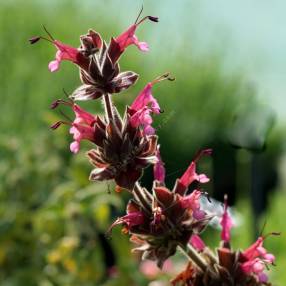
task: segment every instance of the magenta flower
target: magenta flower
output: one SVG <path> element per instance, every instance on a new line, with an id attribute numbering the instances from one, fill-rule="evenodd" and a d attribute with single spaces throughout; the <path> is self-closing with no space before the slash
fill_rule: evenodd
<path id="1" fill-rule="evenodd" d="M 148 83 L 136 98 L 132 104 L 131 107 L 131 109 L 136 110 L 136 111 L 141 110 L 148 106 L 150 111 L 156 114 L 160 114 L 160 107 L 157 101 L 153 96 L 152 94 L 152 90 L 153 84 L 157 82 L 155 79 L 153 82 Z"/>
<path id="2" fill-rule="evenodd" d="M 164 162 L 162 161 L 159 148 L 160 147 L 159 145 L 156 154 L 156 156 L 158 160 L 158 162 L 154 165 L 153 170 L 154 175 L 154 179 L 162 184 L 164 184 L 165 180 L 165 171 Z"/>
<path id="3" fill-rule="evenodd" d="M 191 237 L 190 242 L 193 247 L 199 251 L 203 251 L 206 246 L 202 239 L 201 239 L 199 235 L 195 234 L 194 233 Z"/>
<path id="4" fill-rule="evenodd" d="M 127 30 L 120 35 L 114 39 L 119 46 L 121 51 L 123 52 L 128 46 L 133 44 L 137 46 L 139 50 L 145 52 L 149 50 L 149 47 L 147 43 L 145 42 L 140 42 L 135 34 L 135 32 L 138 26 L 141 22 L 137 23 L 139 24 L 134 24 L 130 26 Z"/>
<path id="5" fill-rule="evenodd" d="M 80 145 L 81 140 L 87 140 L 95 142 L 95 124 L 97 121 L 97 116 L 95 116 L 82 109 L 79 105 L 76 104 L 71 101 L 57 100 L 52 105 L 52 109 L 56 108 L 60 104 L 71 106 L 75 114 L 75 118 L 73 122 L 69 122 L 61 121 L 55 123 L 51 128 L 54 129 L 58 128 L 62 124 L 70 125 L 70 134 L 73 134 L 74 141 L 70 144 L 70 148 L 71 152 L 76 153 L 79 151 Z"/>
<path id="6" fill-rule="evenodd" d="M 79 153 L 78 152 L 80 148 L 80 142 L 85 139 L 88 140 L 93 141 L 94 132 L 94 128 L 89 126 L 80 125 L 80 124 L 73 123 L 71 128 L 70 129 L 70 134 L 73 134 L 73 137 L 74 141 L 70 144 L 70 148 L 71 152 L 75 153 Z"/>
<path id="7" fill-rule="evenodd" d="M 209 182 L 209 178 L 204 174 L 197 174 L 196 169 L 196 164 L 198 160 L 203 156 L 201 155 L 210 155 L 212 151 L 211 149 L 205 149 L 198 153 L 194 160 L 191 163 L 188 168 L 185 172 L 179 180 L 178 178 L 175 188 L 175 192 L 180 194 L 183 195 L 187 190 L 190 185 L 195 181 L 197 181 L 201 183 L 205 183 Z"/>
<path id="8" fill-rule="evenodd" d="M 117 224 L 122 223 L 127 225 L 128 229 L 134 226 L 142 224 L 144 221 L 144 215 L 139 211 L 135 211 L 137 212 L 131 212 L 128 214 L 122 217 L 118 220 Z"/>
<path id="9" fill-rule="evenodd" d="M 182 207 L 191 209 L 193 212 L 193 216 L 196 220 L 200 220 L 204 218 L 206 214 L 207 213 L 200 208 L 200 203 L 201 191 L 197 190 L 195 190 L 189 195 L 185 196 L 181 198 L 181 203 Z"/>
<path id="10" fill-rule="evenodd" d="M 233 221 L 232 221 L 231 217 L 228 212 L 227 197 L 225 197 L 224 208 L 223 216 L 222 217 L 220 223 L 222 227 L 221 237 L 222 241 L 226 242 L 227 244 L 230 240 L 230 232 L 233 225 Z"/>
<path id="11" fill-rule="evenodd" d="M 80 146 L 80 142 L 83 140 L 88 140 L 93 142 L 94 140 L 95 133 L 95 129 L 94 125 L 97 119 L 97 117 L 87 112 L 81 108 L 77 104 L 73 104 L 73 112 L 74 110 L 76 116 L 74 120 L 70 129 L 70 134 L 73 134 L 73 137 L 74 141 L 70 144 L 70 148 L 71 152 L 76 153 L 79 151 Z"/>
<path id="12" fill-rule="evenodd" d="M 131 126 L 137 128 L 135 127 L 142 126 L 143 128 L 143 133 L 146 135 L 153 135 L 155 134 L 155 130 L 151 125 L 153 121 L 153 120 L 150 113 L 151 113 L 149 108 L 148 107 L 144 107 L 144 108 L 137 111 L 131 116 L 130 121 Z"/>
<path id="13" fill-rule="evenodd" d="M 67 60 L 72 62 L 76 64 L 84 69 L 87 69 L 89 64 L 89 59 L 83 56 L 81 52 L 76 48 L 64 44 L 57 40 L 54 40 L 53 42 L 57 49 L 55 60 L 51 61 L 48 66 L 50 71 L 53 72 L 57 71 L 59 69 L 60 65 L 63 60 Z"/>
<path id="14" fill-rule="evenodd" d="M 146 17 L 145 17 L 139 21 L 136 20 L 135 24 L 132 25 L 125 31 L 117 37 L 116 38 L 112 38 L 111 41 L 109 48 L 109 54 L 111 59 L 113 63 L 115 63 L 128 46 L 133 45 L 137 46 L 139 50 L 145 52 L 149 51 L 149 47 L 147 43 L 145 42 L 140 42 L 135 34 L 137 27 L 147 19 L 148 19 L 154 22 L 158 22 L 158 17 L 148 16 Z"/>
<path id="15" fill-rule="evenodd" d="M 263 246 L 263 244 L 265 237 L 259 237 L 255 243 L 254 243 L 247 249 L 243 252 L 244 258 L 245 256 L 248 260 L 252 260 L 259 257 L 266 259 L 264 260 L 269 260 L 271 263 L 274 262 L 275 258 L 272 254 L 267 253 L 266 249 Z"/>
<path id="16" fill-rule="evenodd" d="M 127 206 L 127 213 L 125 216 L 121 217 L 119 217 L 115 222 L 114 221 L 110 227 L 108 232 L 109 232 L 117 225 L 123 224 L 125 226 L 125 230 L 129 231 L 135 226 L 137 226 L 143 224 L 145 221 L 144 215 L 139 209 L 133 202 L 129 202 Z"/>
<path id="17" fill-rule="evenodd" d="M 143 131 L 145 135 L 152 135 L 155 133 L 155 129 L 151 126 L 153 121 L 151 116 L 154 112 L 154 114 L 160 114 L 161 110 L 157 100 L 153 97 L 152 92 L 152 88 L 154 84 L 166 79 L 171 80 L 175 80 L 172 78 L 170 78 L 168 73 L 163 75 L 148 83 L 136 98 L 130 107 L 130 111 L 131 115 L 130 120 L 131 125 L 134 127 L 143 126 Z"/>
<path id="18" fill-rule="evenodd" d="M 244 272 L 248 274 L 252 274 L 256 275 L 259 281 L 263 283 L 267 282 L 268 278 L 267 274 L 263 272 L 268 264 L 274 264 L 275 258 L 276 257 L 272 254 L 267 252 L 267 251 L 263 246 L 263 244 L 265 237 L 259 237 L 256 242 L 252 244 L 249 248 L 242 252 L 242 256 L 244 260 L 247 260 L 241 264 L 241 268 Z"/>

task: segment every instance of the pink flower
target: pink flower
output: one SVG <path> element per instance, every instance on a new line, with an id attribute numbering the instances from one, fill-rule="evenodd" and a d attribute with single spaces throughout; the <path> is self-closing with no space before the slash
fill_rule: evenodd
<path id="1" fill-rule="evenodd" d="M 203 210 L 200 209 L 200 201 L 201 191 L 197 190 L 195 190 L 189 195 L 185 196 L 181 198 L 181 204 L 183 208 L 187 208 L 192 210 L 193 212 L 193 216 L 196 220 L 200 220 L 204 218 L 206 214 Z"/>
<path id="2" fill-rule="evenodd" d="M 119 58 L 128 46 L 133 45 L 137 45 L 138 49 L 144 52 L 148 51 L 149 47 L 147 43 L 145 42 L 140 42 L 135 34 L 137 27 L 147 19 L 148 19 L 154 22 L 158 22 L 158 17 L 148 16 L 140 20 L 141 21 L 136 20 L 135 24 L 131 25 L 129 28 L 117 37 L 116 38 L 112 38 L 109 47 L 108 53 L 112 62 L 115 63 Z M 138 17 L 139 17 L 142 11 L 141 11 Z"/>
<path id="3" fill-rule="evenodd" d="M 180 179 L 179 178 L 175 187 L 175 192 L 176 192 L 182 195 L 186 192 L 188 187 L 195 181 L 197 181 L 201 183 L 205 183 L 209 182 L 209 178 L 204 174 L 197 174 L 196 169 L 196 165 L 197 161 L 201 158 L 202 155 L 210 155 L 212 151 L 211 149 L 207 149 L 200 152 L 199 152 L 195 159 L 193 160 L 185 172 Z"/>
<path id="4" fill-rule="evenodd" d="M 143 133 L 146 135 L 153 135 L 155 132 L 155 130 L 151 125 L 153 121 L 153 120 L 150 114 L 151 113 L 149 108 L 147 107 L 145 107 L 137 111 L 131 116 L 130 121 L 131 125 L 134 127 L 142 126 L 143 128 Z"/>
<path id="5" fill-rule="evenodd" d="M 145 42 L 139 42 L 138 38 L 136 37 L 135 32 L 137 28 L 140 23 L 136 24 L 134 24 L 130 26 L 127 30 L 117 37 L 115 39 L 116 42 L 119 46 L 122 52 L 130 45 L 134 44 L 135 45 L 139 48 L 138 49 L 145 52 L 149 50 L 148 44 Z"/>
<path id="6" fill-rule="evenodd" d="M 159 145 L 156 154 L 156 156 L 158 160 L 156 164 L 154 166 L 153 171 L 155 180 L 159 181 L 160 183 L 164 184 L 165 180 L 165 172 L 164 163 L 161 158 L 160 154 Z"/>
<path id="7" fill-rule="evenodd" d="M 70 144 L 70 148 L 71 152 L 76 153 L 78 153 L 80 146 L 80 141 L 84 140 L 84 139 L 88 140 L 93 141 L 94 133 L 94 127 L 86 126 L 74 123 L 72 123 L 72 127 L 70 129 L 70 134 L 73 134 L 73 137 L 74 141 Z"/>
<path id="8" fill-rule="evenodd" d="M 51 61 L 48 66 L 50 71 L 53 72 L 57 71 L 59 69 L 61 61 L 66 60 L 70 61 L 78 65 L 83 68 L 88 68 L 89 60 L 82 55 L 78 49 L 64 44 L 57 40 L 54 40 L 53 42 L 57 49 L 55 60 Z"/>
<path id="9" fill-rule="evenodd" d="M 94 123 L 96 122 L 97 118 L 91 114 L 85 111 L 76 104 L 73 104 L 73 109 L 75 113 L 76 116 L 74 120 L 70 129 L 70 134 L 73 134 L 73 137 L 74 141 L 70 144 L 70 148 L 71 152 L 76 153 L 79 151 L 80 145 L 81 140 L 85 140 L 94 141 L 94 136 L 95 130 Z"/>
<path id="10" fill-rule="evenodd" d="M 229 242 L 230 240 L 230 232 L 233 225 L 232 219 L 228 213 L 227 207 L 228 209 L 227 201 L 227 197 L 225 197 L 224 208 L 224 212 L 222 217 L 220 223 L 222 227 L 221 238 L 224 242 Z"/>
<path id="11" fill-rule="evenodd" d="M 156 114 L 160 114 L 160 107 L 156 99 L 153 97 L 152 92 L 152 88 L 155 81 L 147 84 L 134 101 L 131 106 L 131 109 L 138 111 L 148 106 L 150 111 Z"/>
<path id="12" fill-rule="evenodd" d="M 81 140 L 87 140 L 91 141 L 95 143 L 95 124 L 97 120 L 97 116 L 92 115 L 84 110 L 79 106 L 71 101 L 65 101 L 60 99 L 54 102 L 51 107 L 54 108 L 58 107 L 59 104 L 63 104 L 72 107 L 76 117 L 73 122 L 69 122 L 61 121 L 57 122 L 51 126 L 52 129 L 56 129 L 62 124 L 70 125 L 70 134 L 73 134 L 74 141 L 70 144 L 70 148 L 71 152 L 76 153 L 79 151 L 80 145 Z"/>
<path id="13" fill-rule="evenodd" d="M 272 254 L 267 252 L 267 251 L 263 246 L 263 244 L 265 237 L 259 237 L 256 242 L 252 244 L 249 248 L 245 250 L 242 254 L 243 257 L 246 261 L 241 264 L 241 269 L 246 273 L 251 273 L 257 276 L 259 282 L 266 283 L 268 279 L 268 276 L 264 272 L 266 265 L 273 264 L 275 260 L 275 256 Z"/>
<path id="14" fill-rule="evenodd" d="M 134 226 L 142 224 L 144 221 L 144 215 L 139 211 L 137 212 L 132 212 L 120 218 L 120 219 L 122 222 L 122 223 L 126 224 L 128 228 L 130 228 Z"/>
<path id="15" fill-rule="evenodd" d="M 153 121 L 151 114 L 160 114 L 160 107 L 157 101 L 152 94 L 152 88 L 154 84 L 165 79 L 168 79 L 168 75 L 164 75 L 159 77 L 153 81 L 148 83 L 135 99 L 130 108 L 133 112 L 133 113 L 130 119 L 130 122 L 133 127 L 143 126 L 143 131 L 145 135 L 152 135 L 155 133 L 155 129 L 151 126 Z"/>
<path id="16" fill-rule="evenodd" d="M 262 260 L 258 259 L 253 259 L 255 260 L 248 261 L 242 264 L 241 269 L 246 273 L 251 274 L 251 273 L 257 276 L 258 280 L 262 283 L 266 283 L 268 281 L 268 277 L 266 273 L 264 272 L 265 268 L 265 264 Z"/>
<path id="17" fill-rule="evenodd" d="M 193 247 L 199 251 L 203 251 L 205 247 L 205 243 L 203 241 L 200 237 L 199 235 L 195 234 L 194 233 L 191 237 L 190 242 Z"/>
<path id="18" fill-rule="evenodd" d="M 89 113 L 82 109 L 79 105 L 75 104 L 73 104 L 73 110 L 75 113 L 76 117 L 74 121 L 76 123 L 82 124 L 80 123 L 86 124 L 91 126 L 96 122 L 97 118 L 97 117 Z"/>
<path id="19" fill-rule="evenodd" d="M 275 259 L 274 255 L 266 252 L 268 251 L 263 247 L 264 237 L 259 237 L 255 243 L 254 243 L 247 249 L 243 252 L 243 256 L 247 258 L 248 260 L 252 260 L 256 258 L 261 258 L 270 263 L 273 263 Z"/>
<path id="20" fill-rule="evenodd" d="M 107 233 L 111 233 L 112 229 L 117 225 L 124 224 L 125 226 L 125 228 L 123 230 L 125 234 L 127 230 L 128 232 L 132 227 L 143 224 L 144 222 L 144 215 L 139 211 L 134 211 L 136 212 L 131 212 L 122 217 L 119 218 L 114 222 L 112 224 L 107 232 Z"/>

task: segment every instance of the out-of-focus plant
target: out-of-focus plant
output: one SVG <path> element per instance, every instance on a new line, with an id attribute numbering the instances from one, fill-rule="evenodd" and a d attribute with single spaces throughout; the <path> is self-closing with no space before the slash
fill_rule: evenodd
<path id="1" fill-rule="evenodd" d="M 120 239 L 120 249 L 111 241 L 105 239 L 105 230 L 111 222 L 111 217 L 122 210 L 122 199 L 117 195 L 107 193 L 105 184 L 89 185 L 86 177 L 88 172 L 78 156 L 68 161 L 61 155 L 59 146 L 67 143 L 64 137 L 52 141 L 50 135 L 45 132 L 40 134 L 34 144 L 20 148 L 21 142 L 16 138 L 7 137 L 1 141 L 1 154 L 0 175 L 1 181 L 0 196 L 1 200 L 0 207 L 0 262 L 1 266 L 0 277 L 1 285 L 94 285 L 94 283 L 103 283 L 113 273 L 106 263 L 106 255 L 113 255 L 118 267 L 115 273 L 124 273 L 119 280 L 124 283 L 144 278 L 135 278 L 131 273 L 127 273 L 126 268 L 132 268 L 133 263 L 130 261 L 120 260 L 120 252 L 129 251 L 129 246 L 125 238 Z M 107 243 L 111 249 L 107 252 L 102 243 Z M 33 148 L 37 144 L 38 148 Z M 66 168 L 67 163 L 70 167 Z"/>

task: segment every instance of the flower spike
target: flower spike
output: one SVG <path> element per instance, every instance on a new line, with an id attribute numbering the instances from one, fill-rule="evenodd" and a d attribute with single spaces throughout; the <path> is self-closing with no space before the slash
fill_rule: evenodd
<path id="1" fill-rule="evenodd" d="M 50 72 L 58 71 L 62 60 L 71 61 L 79 67 L 81 84 L 66 100 L 58 99 L 51 104 L 51 108 L 55 109 L 62 105 L 72 109 L 74 116 L 72 120 L 60 110 L 61 115 L 66 119 L 55 122 L 50 128 L 56 129 L 63 125 L 68 125 L 73 138 L 69 149 L 74 153 L 79 152 L 81 141 L 86 140 L 94 146 L 86 154 L 93 167 L 89 177 L 91 181 L 102 181 L 115 180 L 115 192 L 119 193 L 126 189 L 131 197 L 127 205 L 126 213 L 115 220 L 110 227 L 108 233 L 117 225 L 122 225 L 122 233 L 130 235 L 130 240 L 138 246 L 132 250 L 141 253 L 143 259 L 149 259 L 155 261 L 158 267 L 162 268 L 165 261 L 180 249 L 187 258 L 189 263 L 184 271 L 171 281 L 173 286 L 183 285 L 202 286 L 231 286 L 235 285 L 248 286 L 270 286 L 266 269 L 275 263 L 275 256 L 264 247 L 264 241 L 270 235 L 278 235 L 278 233 L 271 233 L 260 237 L 245 250 L 233 250 L 230 245 L 233 222 L 230 216 L 226 195 L 224 201 L 223 214 L 220 221 L 222 242 L 213 252 L 201 238 L 201 234 L 215 215 L 204 203 L 203 194 L 212 203 L 206 194 L 196 185 L 210 181 L 207 175 L 197 173 L 197 165 L 202 156 L 212 154 L 211 148 L 199 151 L 184 173 L 177 179 L 172 191 L 165 184 L 166 170 L 160 154 L 160 148 L 153 124 L 153 115 L 162 113 L 162 109 L 151 91 L 154 85 L 164 80 L 175 81 L 168 72 L 147 83 L 131 105 L 126 107 L 125 114 L 121 116 L 113 102 L 112 95 L 120 92 L 135 84 L 139 75 L 131 71 L 120 72 L 119 59 L 128 46 L 135 45 L 142 51 L 149 51 L 148 43 L 140 42 L 135 34 L 139 25 L 147 20 L 158 23 L 158 17 L 150 16 L 142 17 L 143 6 L 136 20 L 125 32 L 106 43 L 99 33 L 91 29 L 79 38 L 79 47 L 74 47 L 64 44 L 53 37 L 44 26 L 47 38 L 40 36 L 33 37 L 29 40 L 32 45 L 43 39 L 54 45 L 57 50 L 54 60 L 49 63 Z M 102 98 L 104 103 L 104 115 L 91 114 L 74 102 L 82 100 L 92 100 Z M 154 179 L 151 190 L 142 187 L 139 182 L 145 168 L 153 164 Z"/>

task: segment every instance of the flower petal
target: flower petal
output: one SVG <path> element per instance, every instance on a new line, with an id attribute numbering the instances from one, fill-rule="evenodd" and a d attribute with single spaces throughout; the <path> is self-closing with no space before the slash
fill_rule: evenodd
<path id="1" fill-rule="evenodd" d="M 60 62 L 58 60 L 54 60 L 50 62 L 48 66 L 49 70 L 52 72 L 54 72 L 58 70 L 59 68 Z"/>

